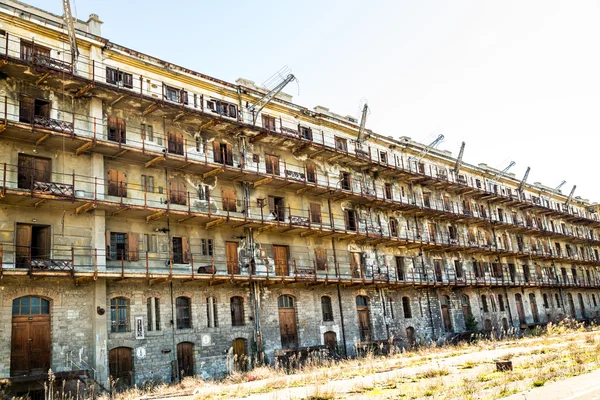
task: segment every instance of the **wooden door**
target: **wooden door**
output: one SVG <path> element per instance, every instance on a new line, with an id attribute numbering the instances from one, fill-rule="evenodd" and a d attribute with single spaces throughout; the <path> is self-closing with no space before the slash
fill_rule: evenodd
<path id="1" fill-rule="evenodd" d="M 415 338 L 415 331 L 413 327 L 407 327 L 406 330 L 407 337 L 407 341 L 409 344 L 410 345 L 414 345 L 416 341 Z"/>
<path id="2" fill-rule="evenodd" d="M 337 346 L 337 337 L 336 333 L 332 331 L 329 331 L 324 333 L 324 344 L 327 349 L 334 352 Z"/>
<path id="3" fill-rule="evenodd" d="M 434 263 L 435 277 L 437 282 L 442 282 L 442 260 L 438 259 L 434 259 Z"/>
<path id="4" fill-rule="evenodd" d="M 233 363 L 234 370 L 240 372 L 246 371 L 247 367 L 246 341 L 246 339 L 242 338 L 237 338 L 232 341 L 233 355 L 234 358 Z"/>
<path id="5" fill-rule="evenodd" d="M 362 254 L 358 252 L 351 252 L 350 255 L 350 264 L 352 277 L 357 278 L 361 278 L 362 276 L 362 270 L 361 266 L 362 262 Z"/>
<path id="6" fill-rule="evenodd" d="M 571 316 L 574 320 L 576 317 L 576 311 L 572 295 L 573 294 L 569 293 L 567 294 L 570 310 Z"/>
<path id="7" fill-rule="evenodd" d="M 132 349 L 125 347 L 118 347 L 109 351 L 109 367 L 110 375 L 115 382 L 117 389 L 123 389 L 132 385 L 133 377 L 133 362 Z"/>
<path id="8" fill-rule="evenodd" d="M 436 228 L 435 224 L 431 223 L 428 224 L 429 236 L 429 241 L 433 241 L 435 242 L 437 240 L 436 235 Z"/>
<path id="9" fill-rule="evenodd" d="M 359 330 L 360 338 L 361 342 L 366 342 L 371 340 L 371 335 L 369 319 L 369 312 L 368 307 L 357 307 Z"/>
<path id="10" fill-rule="evenodd" d="M 288 250 L 287 246 L 273 245 L 274 252 L 275 272 L 276 276 L 289 276 Z"/>
<path id="11" fill-rule="evenodd" d="M 521 296 L 522 295 L 518 294 L 515 297 L 515 299 L 517 310 L 518 317 L 521 324 L 525 324 L 526 322 L 524 310 Z"/>
<path id="12" fill-rule="evenodd" d="M 280 328 L 281 340 L 282 348 L 293 348 L 298 347 L 298 338 L 296 318 L 296 313 L 295 308 L 279 308 L 279 316 Z"/>
<path id="13" fill-rule="evenodd" d="M 31 253 L 31 257 L 35 259 L 46 259 L 50 257 L 50 226 L 45 226 L 41 227 L 37 226 L 32 230 Z"/>
<path id="14" fill-rule="evenodd" d="M 193 347 L 193 343 L 187 342 L 182 342 L 177 345 L 177 355 L 179 378 L 181 379 L 187 376 L 194 376 L 194 362 Z"/>
<path id="15" fill-rule="evenodd" d="M 238 242 L 231 242 L 227 241 L 226 244 L 226 254 L 227 270 L 228 274 L 239 274 L 240 272 L 239 268 L 238 249 Z"/>
<path id="16" fill-rule="evenodd" d="M 43 315 L 14 316 L 12 322 L 11 369 L 11 376 L 46 373 L 50 366 L 50 319 L 49 314 Z"/>
<path id="17" fill-rule="evenodd" d="M 317 203 L 310 203 L 310 220 L 312 224 L 321 224 L 322 219 L 321 218 L 321 204 Z"/>
<path id="18" fill-rule="evenodd" d="M 534 323 L 538 323 L 539 322 L 539 318 L 537 306 L 535 296 L 533 293 L 529 295 L 530 305 L 532 315 Z"/>
<path id="19" fill-rule="evenodd" d="M 16 263 L 18 268 L 29 268 L 31 257 L 32 225 L 23 224 L 17 224 L 16 241 Z"/>
<path id="20" fill-rule="evenodd" d="M 39 158 L 35 157 L 33 161 L 33 165 L 34 171 L 33 177 L 34 181 L 45 182 L 51 182 L 51 173 L 50 160 L 45 158 Z"/>
<path id="21" fill-rule="evenodd" d="M 443 320 L 444 328 L 446 332 L 452 332 L 452 322 L 451 322 L 449 306 L 447 304 L 443 304 L 441 307 L 442 311 L 442 316 Z"/>

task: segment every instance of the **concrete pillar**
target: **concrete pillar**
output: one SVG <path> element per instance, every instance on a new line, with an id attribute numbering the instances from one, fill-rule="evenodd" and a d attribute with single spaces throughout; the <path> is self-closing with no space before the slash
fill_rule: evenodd
<path id="1" fill-rule="evenodd" d="M 107 332 L 107 320 L 110 314 L 110 310 L 107 301 L 107 294 L 106 279 L 100 278 L 94 283 L 94 297 L 92 318 L 93 330 L 93 367 L 96 371 L 95 378 L 100 384 L 105 385 L 109 374 L 108 367 Z"/>
<path id="2" fill-rule="evenodd" d="M 96 265 L 98 271 L 106 271 L 106 237 L 105 233 L 106 229 L 105 224 L 105 211 L 97 209 L 93 211 L 92 222 L 92 233 L 91 244 L 93 251 L 92 258 L 92 265 Z"/>

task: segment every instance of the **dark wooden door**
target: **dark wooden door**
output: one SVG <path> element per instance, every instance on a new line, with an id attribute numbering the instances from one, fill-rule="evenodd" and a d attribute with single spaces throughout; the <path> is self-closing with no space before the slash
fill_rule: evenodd
<path id="1" fill-rule="evenodd" d="M 289 276 L 288 250 L 287 246 L 273 245 L 274 252 L 275 272 L 276 276 Z"/>
<path id="2" fill-rule="evenodd" d="M 534 323 L 539 323 L 539 318 L 536 300 L 535 297 L 535 295 L 533 293 L 529 295 L 531 311 Z"/>
<path id="3" fill-rule="evenodd" d="M 519 320 L 521 324 L 525 324 L 526 322 L 524 310 L 521 295 L 517 294 L 515 298 L 515 299 Z"/>
<path id="4" fill-rule="evenodd" d="M 298 338 L 295 308 L 279 308 L 279 315 L 280 329 L 282 348 L 293 348 L 298 347 Z"/>
<path id="5" fill-rule="evenodd" d="M 369 319 L 369 312 L 368 307 L 357 307 L 358 318 L 360 338 L 361 342 L 371 341 L 371 333 Z"/>
<path id="6" fill-rule="evenodd" d="M 28 268 L 31 257 L 32 226 L 24 224 L 17 224 L 16 241 L 16 263 L 18 268 Z"/>
<path id="7" fill-rule="evenodd" d="M 572 295 L 573 294 L 569 293 L 567 294 L 570 310 L 571 316 L 574 320 L 576 317 L 576 311 Z"/>
<path id="8" fill-rule="evenodd" d="M 46 315 L 31 315 L 13 316 L 12 323 L 11 367 L 11 376 L 46 373 L 50 367 L 50 317 L 47 313 Z"/>
<path id="9" fill-rule="evenodd" d="M 442 282 L 442 260 L 439 259 L 435 259 L 434 261 L 435 277 L 437 282 Z"/>
<path id="10" fill-rule="evenodd" d="M 109 351 L 109 365 L 110 375 L 115 382 L 118 389 L 122 389 L 131 386 L 133 378 L 133 364 L 132 349 L 125 347 L 118 347 Z"/>
<path id="11" fill-rule="evenodd" d="M 239 274 L 240 272 L 239 268 L 238 249 L 238 242 L 226 242 L 226 254 L 227 270 L 228 274 Z"/>
<path id="12" fill-rule="evenodd" d="M 327 349 L 331 351 L 335 350 L 337 346 L 337 336 L 335 332 L 329 331 L 324 333 L 324 344 Z"/>
<path id="13" fill-rule="evenodd" d="M 407 338 L 407 342 L 411 345 L 415 344 L 416 340 L 415 339 L 415 331 L 413 327 L 407 327 L 406 330 Z"/>
<path id="14" fill-rule="evenodd" d="M 182 342 L 177 345 L 177 350 L 178 370 L 180 379 L 187 376 L 194 376 L 194 364 L 193 347 L 193 343 L 187 342 Z"/>
<path id="15" fill-rule="evenodd" d="M 449 306 L 447 305 L 443 305 L 441 306 L 442 312 L 442 316 L 443 320 L 444 328 L 446 332 L 452 332 L 452 324 L 450 316 Z"/>
<path id="16" fill-rule="evenodd" d="M 238 338 L 232 341 L 234 361 L 233 365 L 235 370 L 239 372 L 242 372 L 246 370 L 247 361 L 246 348 L 246 339 Z"/>

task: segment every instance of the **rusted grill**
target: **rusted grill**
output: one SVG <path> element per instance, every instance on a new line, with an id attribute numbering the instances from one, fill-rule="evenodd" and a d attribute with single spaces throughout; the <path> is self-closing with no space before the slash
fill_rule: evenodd
<path id="1" fill-rule="evenodd" d="M 31 270 L 36 271 L 71 271 L 73 268 L 71 260 L 66 260 L 44 259 L 32 259 L 30 262 Z"/>
<path id="2" fill-rule="evenodd" d="M 34 64 L 44 67 L 52 69 L 71 73 L 71 64 L 67 62 L 62 61 L 43 54 L 35 53 L 33 55 L 33 60 Z"/>
<path id="3" fill-rule="evenodd" d="M 51 130 L 70 134 L 73 133 L 73 123 L 58 120 L 41 116 L 34 116 L 34 125 L 47 129 Z"/>
<path id="4" fill-rule="evenodd" d="M 50 182 L 44 182 L 34 181 L 33 186 L 33 190 L 37 193 L 50 194 L 60 196 L 73 197 L 73 184 L 66 184 Z"/>

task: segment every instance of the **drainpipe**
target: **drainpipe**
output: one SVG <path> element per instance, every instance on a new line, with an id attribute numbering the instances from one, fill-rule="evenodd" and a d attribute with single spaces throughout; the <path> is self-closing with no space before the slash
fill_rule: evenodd
<path id="1" fill-rule="evenodd" d="M 171 279 L 170 282 L 171 313 L 172 342 L 172 354 L 171 358 L 172 376 L 172 382 L 179 382 L 179 374 L 177 360 L 177 347 L 175 333 L 176 335 L 175 314 L 175 305 L 173 289 L 173 283 Z M 173 248 L 172 247 L 172 237 L 170 231 L 170 219 L 167 215 L 167 233 L 169 253 L 169 268 L 171 272 L 172 268 L 172 264 L 173 260 L 171 256 Z M 167 186 L 169 184 L 168 175 L 168 170 L 169 169 L 165 168 L 165 181 Z M 168 202 L 171 199 L 167 199 Z"/>
<path id="2" fill-rule="evenodd" d="M 429 295 L 429 288 L 426 288 L 426 295 L 428 310 L 429 315 L 430 319 L 432 334 L 432 339 L 435 339 L 435 331 L 433 318 L 432 314 L 431 303 Z M 422 267 L 422 272 L 424 277 L 426 276 L 425 271 L 425 267 L 423 255 L 422 250 L 421 250 L 419 255 L 421 259 Z"/>
<path id="3" fill-rule="evenodd" d="M 341 328 L 342 332 L 342 336 L 344 355 L 347 359 L 347 349 L 345 329 L 342 302 L 340 287 L 339 281 L 336 285 L 337 288 L 338 302 L 340 314 Z M 337 271 L 337 257 L 335 247 L 335 242 L 333 238 L 331 238 L 334 261 L 334 265 L 338 274 L 338 281 L 339 279 L 339 271 Z M 328 199 L 329 209 L 331 210 L 330 204 Z"/>

